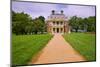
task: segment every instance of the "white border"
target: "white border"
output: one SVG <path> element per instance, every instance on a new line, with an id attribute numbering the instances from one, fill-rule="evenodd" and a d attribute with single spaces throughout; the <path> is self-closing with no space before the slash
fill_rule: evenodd
<path id="1" fill-rule="evenodd" d="M 0 67 L 10 67 L 10 0 L 0 0 Z M 40 67 L 88 67 L 86 66 L 90 67 L 88 66 L 94 67 L 98 67 L 100 63 L 100 29 L 99 31 L 100 27 L 100 7 L 99 3 L 100 4 L 99 0 L 26 0 L 29 1 L 34 1 L 47 2 L 62 3 L 77 4 L 83 4 L 92 5 L 96 5 L 97 9 L 97 17 L 96 15 L 97 19 L 97 27 L 96 25 L 97 29 L 97 39 L 96 37 L 97 41 L 97 61 L 95 62 L 89 62 L 77 63 L 73 63 L 59 64 L 45 65 L 37 65 Z M 33 67 L 31 66 L 26 66 L 29 67 Z"/>

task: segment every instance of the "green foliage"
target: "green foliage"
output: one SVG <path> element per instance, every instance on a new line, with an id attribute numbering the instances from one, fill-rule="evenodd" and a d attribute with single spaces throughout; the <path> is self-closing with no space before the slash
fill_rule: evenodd
<path id="1" fill-rule="evenodd" d="M 44 27 L 46 26 L 45 22 L 45 18 L 41 16 L 39 16 L 39 18 L 34 19 L 33 26 L 33 30 L 35 33 L 36 35 L 38 32 L 42 32 L 41 33 L 45 32 L 46 28 Z"/>
<path id="2" fill-rule="evenodd" d="M 18 13 L 14 13 L 16 12 L 12 11 L 12 32 L 18 35 L 21 34 L 30 34 L 35 33 L 36 35 L 39 31 L 40 32 L 42 33 L 46 31 L 45 18 L 42 16 L 37 17 L 39 18 L 32 19 L 29 15 L 24 13 L 25 12 Z"/>
<path id="3" fill-rule="evenodd" d="M 26 34 L 28 32 L 24 29 L 26 29 L 26 26 L 30 24 L 31 20 L 30 16 L 28 14 L 24 14 L 22 11 L 22 13 L 18 13 L 12 12 L 12 32 L 16 34 Z"/>
<path id="4" fill-rule="evenodd" d="M 95 17 L 92 17 L 92 16 L 88 18 L 88 26 L 87 30 L 90 32 L 93 32 L 91 31 L 95 32 L 96 30 L 96 21 Z"/>
<path id="5" fill-rule="evenodd" d="M 44 34 L 40 35 L 13 35 L 12 38 L 12 64 L 15 65 L 19 65 L 28 64 L 35 55 L 39 53 L 38 52 L 42 50 L 46 45 L 48 42 L 52 37 L 53 36 L 48 34 L 42 35 Z"/>
<path id="6" fill-rule="evenodd" d="M 73 33 L 65 35 L 64 36 L 65 40 L 69 42 L 73 48 L 79 52 L 79 53 L 85 57 L 87 61 L 95 61 L 96 59 L 96 47 L 95 34 L 81 33 Z"/>
<path id="7" fill-rule="evenodd" d="M 75 16 L 74 16 L 70 18 L 69 23 L 69 24 L 72 28 L 73 30 L 74 28 L 77 33 L 78 31 L 79 30 L 84 30 L 86 32 L 95 32 L 96 24 L 96 20 L 95 16 L 91 16 L 87 18 L 83 18 Z"/>
<path id="8" fill-rule="evenodd" d="M 75 16 L 74 16 L 68 21 L 71 23 L 68 23 L 72 26 L 73 30 L 74 28 L 77 33 L 78 31 L 78 30 L 80 27 L 81 21 L 82 23 L 82 18 Z"/>

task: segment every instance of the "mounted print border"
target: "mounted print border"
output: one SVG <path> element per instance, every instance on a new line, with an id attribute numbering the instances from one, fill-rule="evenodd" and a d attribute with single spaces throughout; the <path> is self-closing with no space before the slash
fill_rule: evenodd
<path id="1" fill-rule="evenodd" d="M 53 64 L 68 63 L 72 63 L 89 62 L 96 61 L 96 5 L 90 5 L 76 4 L 58 3 L 41 2 L 29 1 L 11 1 L 11 43 L 11 66 L 21 66 L 36 65 Z"/>

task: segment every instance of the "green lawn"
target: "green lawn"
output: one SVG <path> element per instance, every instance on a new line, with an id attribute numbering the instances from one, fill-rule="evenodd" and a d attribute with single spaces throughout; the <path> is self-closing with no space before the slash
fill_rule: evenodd
<path id="1" fill-rule="evenodd" d="M 64 37 L 66 41 L 68 41 L 75 50 L 76 50 L 88 60 L 86 61 L 95 61 L 96 59 L 96 47 L 95 34 L 81 33 L 70 33 L 72 34 L 67 34 L 62 37 Z"/>
<path id="2" fill-rule="evenodd" d="M 27 64 L 32 58 L 34 56 L 42 49 L 44 48 L 42 47 L 46 47 L 45 46 L 52 37 L 52 35 L 48 34 L 44 34 L 42 35 L 13 35 L 12 38 L 12 64 L 14 65 L 18 64 L 16 65 L 20 65 Z"/>

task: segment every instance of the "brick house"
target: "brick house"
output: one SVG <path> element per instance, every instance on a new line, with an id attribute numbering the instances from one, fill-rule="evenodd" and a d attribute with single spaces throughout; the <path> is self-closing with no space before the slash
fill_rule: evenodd
<path id="1" fill-rule="evenodd" d="M 52 34 L 59 33 L 63 34 L 66 33 L 70 33 L 70 27 L 68 23 L 68 19 L 65 15 L 61 9 L 61 12 L 60 13 L 56 13 L 53 9 L 50 15 L 50 17 L 49 15 L 47 21 L 46 19 L 47 27 L 47 32 Z"/>

